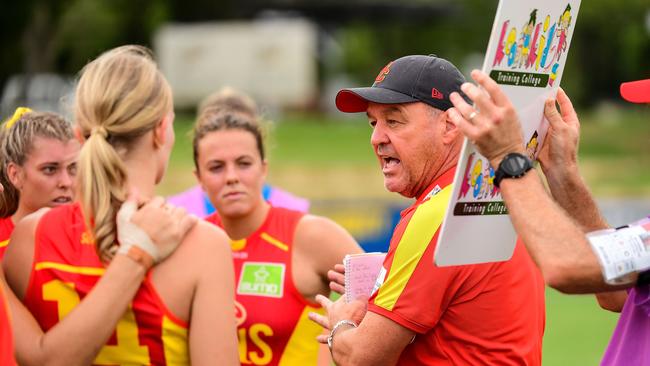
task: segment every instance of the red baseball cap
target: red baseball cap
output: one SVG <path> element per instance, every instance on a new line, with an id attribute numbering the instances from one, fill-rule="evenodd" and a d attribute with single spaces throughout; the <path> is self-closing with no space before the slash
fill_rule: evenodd
<path id="1" fill-rule="evenodd" d="M 645 79 L 643 80 L 633 81 L 622 83 L 620 86 L 620 93 L 623 98 L 628 101 L 634 103 L 650 103 L 650 79 Z"/>

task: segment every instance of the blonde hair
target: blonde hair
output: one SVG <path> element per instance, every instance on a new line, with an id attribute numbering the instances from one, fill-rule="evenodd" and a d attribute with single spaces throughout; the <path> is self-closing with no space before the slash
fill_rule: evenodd
<path id="1" fill-rule="evenodd" d="M 23 165 L 34 148 L 33 144 L 37 137 L 55 139 L 65 143 L 74 138 L 71 124 L 58 114 L 53 113 L 28 111 L 17 118 L 10 119 L 0 126 L 0 182 L 5 189 L 0 195 L 0 217 L 5 218 L 14 214 L 18 207 L 20 196 L 18 189 L 14 187 L 7 175 L 7 166 L 11 163 L 19 166 Z"/>
<path id="2" fill-rule="evenodd" d="M 117 249 L 115 219 L 117 211 L 126 198 L 127 171 L 120 154 L 126 152 L 138 138 L 155 128 L 172 108 L 172 97 L 171 88 L 153 60 L 151 51 L 142 46 L 122 46 L 106 52 L 85 66 L 81 73 L 76 92 L 74 113 L 76 122 L 82 134 L 87 140 L 81 150 L 78 163 L 78 180 L 79 197 L 86 224 L 94 238 L 98 254 L 104 262 L 110 261 Z"/>
<path id="3" fill-rule="evenodd" d="M 258 119 L 259 111 L 256 102 L 249 96 L 230 87 L 225 87 L 207 97 L 200 103 L 197 113 L 199 122 L 207 117 L 212 113 L 216 113 L 220 110 L 228 110 L 234 113 L 240 113 L 254 119 Z"/>

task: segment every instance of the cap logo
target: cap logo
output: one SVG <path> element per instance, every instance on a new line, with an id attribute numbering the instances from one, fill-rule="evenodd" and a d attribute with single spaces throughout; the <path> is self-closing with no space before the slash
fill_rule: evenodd
<path id="1" fill-rule="evenodd" d="M 391 61 L 380 71 L 375 80 L 375 83 L 378 83 L 384 81 L 385 78 L 390 71 L 390 66 L 392 65 L 393 61 Z"/>
<path id="2" fill-rule="evenodd" d="M 437 89 L 436 88 L 432 88 L 432 95 L 431 93 L 432 98 L 437 99 L 443 100 L 444 98 L 443 94 Z"/>

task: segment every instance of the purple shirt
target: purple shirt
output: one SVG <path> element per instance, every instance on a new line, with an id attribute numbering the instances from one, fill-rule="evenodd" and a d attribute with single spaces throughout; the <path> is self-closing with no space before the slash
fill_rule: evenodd
<path id="1" fill-rule="evenodd" d="M 604 356 L 601 365 L 605 365 L 609 366 L 616 365 L 624 366 L 635 365 L 650 365 L 650 285 L 643 285 L 630 290 L 622 312 L 617 325 Z"/>

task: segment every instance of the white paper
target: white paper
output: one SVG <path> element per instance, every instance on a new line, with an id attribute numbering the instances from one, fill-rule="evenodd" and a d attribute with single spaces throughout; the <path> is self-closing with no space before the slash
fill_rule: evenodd
<path id="1" fill-rule="evenodd" d="M 589 233 L 587 237 L 591 245 L 594 252 L 598 258 L 602 268 L 605 281 L 611 284 L 619 284 L 629 282 L 631 274 L 650 269 L 650 220 L 644 220 L 638 223 L 632 224 L 628 227 L 617 230 L 605 230 Z"/>

